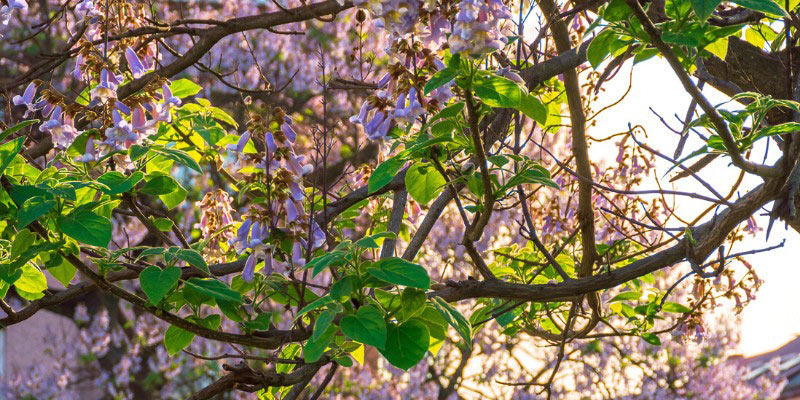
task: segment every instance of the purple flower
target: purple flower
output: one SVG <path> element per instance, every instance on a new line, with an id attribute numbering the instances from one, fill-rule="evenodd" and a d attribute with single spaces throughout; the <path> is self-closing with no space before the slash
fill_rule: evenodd
<path id="1" fill-rule="evenodd" d="M 368 112 L 373 108 L 369 103 L 370 102 L 365 101 L 360 110 L 358 115 L 351 116 L 349 120 L 351 121 L 349 122 L 363 125 L 366 120 Z"/>
<path id="2" fill-rule="evenodd" d="M 116 91 L 120 83 L 122 78 L 108 71 L 105 67 L 101 72 L 100 82 L 96 87 L 91 90 L 90 94 L 92 99 L 98 99 L 103 102 L 105 102 L 109 99 L 116 99 L 117 95 Z"/>
<path id="3" fill-rule="evenodd" d="M 99 158 L 95 149 L 94 138 L 90 137 L 87 141 L 84 154 L 76 159 L 77 162 L 81 162 L 85 163 L 92 162 L 98 162 Z"/>
<path id="4" fill-rule="evenodd" d="M 136 53 L 130 46 L 125 49 L 125 57 L 131 72 L 134 78 L 139 78 L 148 72 L 147 70 L 139 58 Z"/>
<path id="5" fill-rule="evenodd" d="M 289 185 L 292 199 L 296 201 L 300 201 L 304 199 L 304 194 L 302 189 L 299 184 L 295 182 L 291 182 Z"/>
<path id="6" fill-rule="evenodd" d="M 250 254 L 247 260 L 244 268 L 242 273 L 242 277 L 245 282 L 250 282 L 254 279 L 255 269 L 258 260 L 255 252 Z"/>
<path id="7" fill-rule="evenodd" d="M 66 123 L 60 106 L 56 106 L 49 120 L 46 121 L 40 125 L 40 131 L 50 134 L 54 143 L 57 148 L 64 149 L 68 148 L 71 145 L 78 133 L 74 127 L 70 118 L 66 118 Z"/>
<path id="8" fill-rule="evenodd" d="M 15 106 L 22 106 L 24 105 L 27 109 L 23 117 L 26 118 L 32 113 L 39 109 L 38 104 L 34 104 L 33 102 L 38 85 L 32 81 L 26 88 L 22 96 L 17 95 L 13 97 L 12 102 Z"/>
<path id="9" fill-rule="evenodd" d="M 79 53 L 76 59 L 75 65 L 72 74 L 73 77 L 78 80 L 83 80 L 83 72 L 82 67 L 87 64 L 83 55 Z"/>
<path id="10" fill-rule="evenodd" d="M 3 25 L 7 25 L 11 17 L 11 13 L 15 10 L 25 11 L 28 7 L 28 4 L 23 0 L 10 0 L 8 5 L 0 6 L 0 21 Z"/>
<path id="11" fill-rule="evenodd" d="M 265 135 L 265 140 L 267 151 L 268 157 L 269 157 L 277 151 L 277 146 L 273 136 L 271 132 L 267 132 Z"/>
<path id="12" fill-rule="evenodd" d="M 300 241 L 295 241 L 293 246 L 292 257 L 292 262 L 294 266 L 299 267 L 303 266 L 307 263 L 303 255 L 303 247 Z"/>
<path id="13" fill-rule="evenodd" d="M 297 134 L 296 133 L 289 124 L 285 123 L 281 125 L 281 129 L 284 134 L 289 141 L 289 142 L 294 143 L 296 139 Z"/>
<path id="14" fill-rule="evenodd" d="M 169 110 L 173 106 L 180 106 L 182 103 L 181 99 L 173 95 L 170 88 L 167 84 L 162 84 L 162 93 L 164 102 L 164 106 Z"/>
<path id="15" fill-rule="evenodd" d="M 134 143 L 139 141 L 138 135 L 133 131 L 133 127 L 123 118 L 117 110 L 112 111 L 112 118 L 114 125 L 105 130 L 106 140 L 102 143 L 108 147 L 107 151 L 113 151 L 124 150 L 130 147 Z"/>
<path id="16" fill-rule="evenodd" d="M 286 219 L 287 223 L 290 223 L 296 220 L 298 215 L 298 211 L 292 199 L 287 199 L 285 202 Z"/>

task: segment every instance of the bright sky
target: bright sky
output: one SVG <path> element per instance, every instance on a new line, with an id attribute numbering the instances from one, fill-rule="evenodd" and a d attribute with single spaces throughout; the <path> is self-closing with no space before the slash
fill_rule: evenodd
<path id="1" fill-rule="evenodd" d="M 795 307 L 800 304 L 800 268 L 792 261 L 793 252 L 800 243 L 800 234 L 791 229 L 784 231 L 784 224 L 776 222 L 772 230 L 769 242 L 765 241 L 764 232 L 737 245 L 737 251 L 762 248 L 776 244 L 786 237 L 786 246 L 780 249 L 746 257 L 764 282 L 755 299 L 741 314 L 742 324 L 741 340 L 739 351 L 745 355 L 754 355 L 776 348 L 800 334 L 800 317 Z M 689 105 L 690 99 L 666 62 L 658 57 L 636 65 L 633 75 L 633 85 L 629 94 L 622 102 L 601 114 L 597 119 L 597 125 L 588 131 L 591 136 L 601 138 L 628 129 L 628 123 L 645 126 L 648 135 L 647 143 L 669 155 L 673 154 L 677 141 L 677 135 L 667 129 L 648 108 L 652 106 L 674 129 L 681 129 L 675 118 L 676 114 L 683 118 Z M 722 194 L 726 193 L 731 186 L 725 186 L 726 182 L 732 182 L 738 175 L 738 170 L 727 167 L 726 162 L 717 160 L 700 173 L 701 177 L 715 185 Z M 618 100 L 628 87 L 630 67 L 629 62 L 613 81 L 603 86 L 606 90 L 592 107 L 598 111 L 602 106 Z M 679 214 L 685 217 L 694 216 L 704 204 L 679 199 L 677 207 Z M 690 178 L 686 178 L 678 182 L 682 189 L 708 194 L 705 189 Z M 727 101 L 727 97 L 707 85 L 704 93 L 712 103 L 717 104 Z M 757 186 L 759 180 L 754 177 L 747 177 L 740 188 L 744 190 Z M 689 141 L 684 151 L 685 155 L 700 147 L 700 141 Z M 664 161 L 657 163 L 658 175 L 663 176 L 670 164 Z M 767 228 L 767 217 L 758 217 L 759 227 Z M 770 160 L 779 152 L 774 144 L 770 150 Z M 754 149 L 759 158 L 764 156 L 764 147 Z M 597 158 L 598 151 L 604 151 L 596 147 L 589 153 Z M 607 156 L 613 160 L 616 155 L 615 151 Z"/>

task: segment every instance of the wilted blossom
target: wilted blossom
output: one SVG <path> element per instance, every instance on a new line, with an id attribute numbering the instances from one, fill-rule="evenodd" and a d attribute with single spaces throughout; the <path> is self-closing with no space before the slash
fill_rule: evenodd
<path id="1" fill-rule="evenodd" d="M 220 242 L 226 242 L 234 237 L 231 225 L 234 221 L 232 215 L 234 211 L 232 207 L 232 197 L 221 188 L 206 194 L 199 204 L 202 215 L 198 225 L 203 235 L 203 239 L 208 241 L 206 245 L 203 249 L 204 254 L 213 262 L 219 262 L 223 261 L 223 252 L 220 246 Z"/>

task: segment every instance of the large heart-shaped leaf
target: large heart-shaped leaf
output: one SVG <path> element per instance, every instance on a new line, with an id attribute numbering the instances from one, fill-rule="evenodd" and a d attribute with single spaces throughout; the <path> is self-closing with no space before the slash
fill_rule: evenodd
<path id="1" fill-rule="evenodd" d="M 416 365 L 425 355 L 428 349 L 430 340 L 430 336 L 428 328 L 424 322 L 414 318 L 400 325 L 390 324 L 387 330 L 387 340 L 385 350 L 378 349 L 390 363 L 396 367 L 407 370 Z"/>
<path id="2" fill-rule="evenodd" d="M 77 208 L 67 215 L 58 217 L 56 223 L 57 227 L 65 234 L 82 243 L 100 247 L 107 247 L 111 239 L 112 227 L 110 220 L 94 213 L 88 209 L 84 208 Z"/>
<path id="3" fill-rule="evenodd" d="M 387 328 L 382 313 L 375 307 L 371 305 L 364 305 L 358 309 L 355 315 L 348 315 L 343 317 L 340 322 L 340 327 L 345 335 L 356 341 L 373 346 L 379 349 L 384 349 L 387 339 Z"/>

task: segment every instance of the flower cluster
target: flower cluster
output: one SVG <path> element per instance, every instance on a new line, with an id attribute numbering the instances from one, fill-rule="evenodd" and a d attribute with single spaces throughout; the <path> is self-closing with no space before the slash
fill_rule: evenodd
<path id="1" fill-rule="evenodd" d="M 501 0 L 461 0 L 459 4 L 459 10 L 456 16 L 452 34 L 449 39 L 449 43 L 452 53 L 459 53 L 464 52 L 472 55 L 482 55 L 502 48 L 508 40 L 500 34 L 500 21 L 513 18 L 509 9 Z"/>
<path id="2" fill-rule="evenodd" d="M 303 177 L 313 171 L 313 166 L 306 163 L 305 157 L 296 155 L 293 146 L 297 138 L 292 119 L 278 109 L 273 120 L 253 120 L 249 125 L 250 129 L 242 134 L 237 144 L 228 146 L 223 168 L 228 169 L 231 173 L 245 175 L 244 172 L 251 172 L 246 177 L 266 186 L 267 198 L 263 204 L 257 204 L 250 209 L 238 229 L 235 237 L 228 241 L 238 254 L 251 250 L 243 272 L 243 278 L 247 281 L 253 280 L 257 262 L 264 260 L 264 274 L 269 275 L 276 268 L 298 267 L 306 263 L 306 251 L 320 247 L 324 242 L 326 236 L 314 220 L 309 220 L 304 203 L 306 196 L 303 186 Z M 260 153 L 245 153 L 246 146 L 253 136 L 253 131 L 263 138 L 264 151 Z M 280 254 L 280 240 L 288 236 L 293 239 L 292 251 L 287 254 Z M 268 129 L 272 124 L 278 129 Z M 243 171 L 246 167 L 251 171 Z M 272 234 L 280 230 L 278 235 Z"/>

